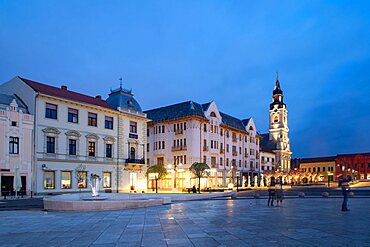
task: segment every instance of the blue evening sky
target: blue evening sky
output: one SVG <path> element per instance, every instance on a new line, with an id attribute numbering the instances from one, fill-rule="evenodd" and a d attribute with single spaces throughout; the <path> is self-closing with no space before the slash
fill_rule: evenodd
<path id="1" fill-rule="evenodd" d="M 93 1 L 53 1 L 12 1 L 0 0 L 0 83 L 4 82 L 17 75 L 57 86 L 65 83 L 72 90 L 91 95 L 102 95 L 106 97 L 110 89 L 119 86 L 118 78 L 124 77 L 124 87 L 133 89 L 136 98 L 145 110 L 188 100 L 204 103 L 215 100 L 221 111 L 240 118 L 253 117 L 261 133 L 268 131 L 268 109 L 275 80 L 275 72 L 279 70 L 279 77 L 289 112 L 288 116 L 293 157 L 308 157 L 370 151 L 370 1 L 216 1 L 169 1 Z"/>

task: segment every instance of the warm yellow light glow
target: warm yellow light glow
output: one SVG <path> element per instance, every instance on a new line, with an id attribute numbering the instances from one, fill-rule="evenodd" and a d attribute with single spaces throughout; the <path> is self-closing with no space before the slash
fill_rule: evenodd
<path id="1" fill-rule="evenodd" d="M 234 185 L 233 183 L 229 183 L 228 185 L 228 189 L 233 189 Z"/>
<path id="2" fill-rule="evenodd" d="M 140 190 L 145 190 L 146 186 L 146 183 L 144 179 L 140 178 L 139 180 L 138 178 L 137 189 Z"/>

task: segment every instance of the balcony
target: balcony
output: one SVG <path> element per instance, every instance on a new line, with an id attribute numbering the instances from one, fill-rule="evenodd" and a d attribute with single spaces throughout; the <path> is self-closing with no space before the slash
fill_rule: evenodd
<path id="1" fill-rule="evenodd" d="M 183 134 L 183 130 L 179 129 L 175 131 L 175 135 L 182 135 Z"/>
<path id="2" fill-rule="evenodd" d="M 237 156 L 239 154 L 235 151 L 233 151 L 232 154 L 233 156 Z"/>
<path id="3" fill-rule="evenodd" d="M 232 142 L 236 142 L 235 143 L 237 142 L 237 137 L 232 137 Z"/>
<path id="4" fill-rule="evenodd" d="M 145 164 L 145 160 L 143 159 L 125 159 L 125 163 L 127 164 L 131 163 L 132 164 Z"/>
<path id="5" fill-rule="evenodd" d="M 203 146 L 203 151 L 209 151 L 209 147 L 207 146 Z"/>
<path id="6" fill-rule="evenodd" d="M 220 154 L 224 154 L 224 149 L 220 149 Z"/>
<path id="7" fill-rule="evenodd" d="M 175 151 L 186 151 L 187 150 L 187 146 L 174 146 L 170 149 L 174 152 Z"/>

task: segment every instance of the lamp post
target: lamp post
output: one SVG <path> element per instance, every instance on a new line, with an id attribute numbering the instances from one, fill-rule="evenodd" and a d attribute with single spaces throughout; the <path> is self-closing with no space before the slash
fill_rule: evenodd
<path id="1" fill-rule="evenodd" d="M 155 183 L 156 189 L 156 193 L 158 193 L 158 174 L 156 174 L 155 177 Z"/>
<path id="2" fill-rule="evenodd" d="M 179 156 L 175 158 L 174 163 L 174 170 L 173 168 L 174 172 L 174 190 L 178 189 L 177 188 L 177 175 L 178 167 L 183 165 L 181 164 L 183 163 L 178 163 L 178 161 L 181 156 Z"/>
<path id="3" fill-rule="evenodd" d="M 236 176 L 237 180 L 237 193 L 239 190 L 239 177 L 240 175 L 238 171 Z"/>

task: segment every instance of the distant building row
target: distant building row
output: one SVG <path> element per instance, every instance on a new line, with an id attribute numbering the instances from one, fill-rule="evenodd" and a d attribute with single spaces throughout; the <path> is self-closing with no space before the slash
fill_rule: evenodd
<path id="1" fill-rule="evenodd" d="M 4 137 L 0 141 L 1 192 L 12 192 L 15 168 L 19 165 L 23 184 L 22 191 L 29 193 L 62 193 L 88 189 L 88 183 L 90 175 L 97 174 L 102 178 L 102 190 L 106 189 L 115 191 L 142 190 L 153 187 L 152 181 L 145 176 L 147 165 L 163 165 L 168 169 L 169 175 L 161 181 L 161 189 L 188 188 L 198 183 L 189 172 L 190 165 L 195 162 L 205 162 L 211 167 L 209 178 L 201 180 L 201 187 L 224 187 L 238 176 L 241 186 L 254 179 L 255 175 L 259 177 L 264 171 L 277 169 L 288 170 L 290 166 L 290 144 L 288 136 L 287 110 L 283 100 L 283 95 L 278 79 L 273 92 L 273 101 L 270 105 L 270 123 L 269 134 L 258 135 L 253 118 L 239 119 L 221 112 L 214 101 L 204 104 L 189 101 L 143 112 L 131 91 L 126 90 L 121 87 L 111 92 L 106 100 L 99 96 L 93 97 L 71 91 L 64 85 L 59 88 L 22 78 L 16 77 L 0 86 L 0 130 Z"/>

